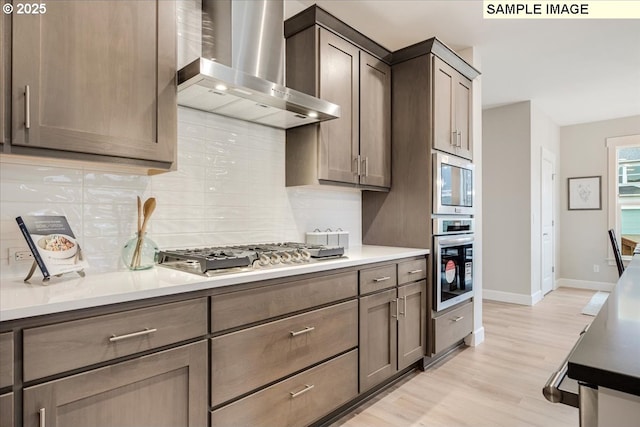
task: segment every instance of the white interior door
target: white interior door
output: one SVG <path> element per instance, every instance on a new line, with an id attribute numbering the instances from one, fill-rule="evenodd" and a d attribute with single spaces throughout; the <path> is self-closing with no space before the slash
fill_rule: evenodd
<path id="1" fill-rule="evenodd" d="M 543 295 L 552 290 L 555 275 L 554 272 L 554 243 L 555 239 L 554 232 L 554 203 L 555 199 L 554 182 L 555 160 L 553 154 L 543 149 L 541 165 L 541 266 L 542 270 L 541 275 L 541 290 Z"/>

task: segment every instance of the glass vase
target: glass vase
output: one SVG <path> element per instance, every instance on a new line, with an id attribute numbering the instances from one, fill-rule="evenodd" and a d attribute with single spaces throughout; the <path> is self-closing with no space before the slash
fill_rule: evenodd
<path id="1" fill-rule="evenodd" d="M 123 248 L 122 253 L 122 260 L 129 270 L 142 270 L 152 268 L 156 263 L 159 250 L 157 244 L 144 233 L 141 239 L 138 238 L 138 233 L 136 233 L 134 237 L 127 242 Z"/>

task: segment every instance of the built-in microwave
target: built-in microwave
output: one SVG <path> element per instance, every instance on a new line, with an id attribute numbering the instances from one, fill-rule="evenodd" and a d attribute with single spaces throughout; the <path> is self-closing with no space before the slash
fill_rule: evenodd
<path id="1" fill-rule="evenodd" d="M 433 153 L 433 169 L 434 181 L 433 204 L 433 213 L 437 215 L 442 214 L 453 214 L 474 215 L 474 210 L 473 204 L 474 194 L 474 165 L 465 159 L 439 152 Z"/>

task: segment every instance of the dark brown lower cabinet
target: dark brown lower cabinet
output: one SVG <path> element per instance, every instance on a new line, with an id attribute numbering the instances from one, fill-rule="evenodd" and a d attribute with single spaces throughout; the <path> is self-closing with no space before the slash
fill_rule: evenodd
<path id="1" fill-rule="evenodd" d="M 360 298 L 360 373 L 359 377 L 360 393 L 380 383 L 394 374 L 418 361 L 425 355 L 426 345 L 426 280 L 408 284 L 382 292 Z"/>
<path id="2" fill-rule="evenodd" d="M 358 350 L 354 350 L 330 360 L 212 412 L 211 417 L 211 427 L 242 427 L 246 426 L 257 427 L 302 427 L 308 425 L 357 396 L 357 376 Z"/>
<path id="3" fill-rule="evenodd" d="M 207 425 L 207 346 L 205 340 L 194 343 L 45 383 L 24 389 L 24 427 L 50 426 L 83 427 L 138 427 L 142 426 L 167 427 L 199 427 Z"/>
<path id="4" fill-rule="evenodd" d="M 390 377 L 397 371 L 397 325 L 398 301 L 396 297 L 397 292 L 395 288 L 360 298 L 359 314 L 360 318 L 360 373 L 359 377 L 360 393 Z"/>
<path id="5" fill-rule="evenodd" d="M 13 393 L 7 393 L 0 396 L 0 427 L 14 427 L 13 404 Z"/>
<path id="6" fill-rule="evenodd" d="M 399 310 L 398 325 L 398 370 L 401 370 L 411 365 L 422 358 L 425 354 L 427 333 L 426 335 L 426 295 L 427 289 L 426 280 L 417 282 L 398 287 Z"/>

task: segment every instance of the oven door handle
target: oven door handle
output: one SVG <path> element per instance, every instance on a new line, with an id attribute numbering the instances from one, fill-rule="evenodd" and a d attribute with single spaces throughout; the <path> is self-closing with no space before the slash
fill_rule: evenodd
<path id="1" fill-rule="evenodd" d="M 460 237 L 438 237 L 437 242 L 441 247 L 472 243 L 474 242 L 474 236 L 467 236 Z"/>

